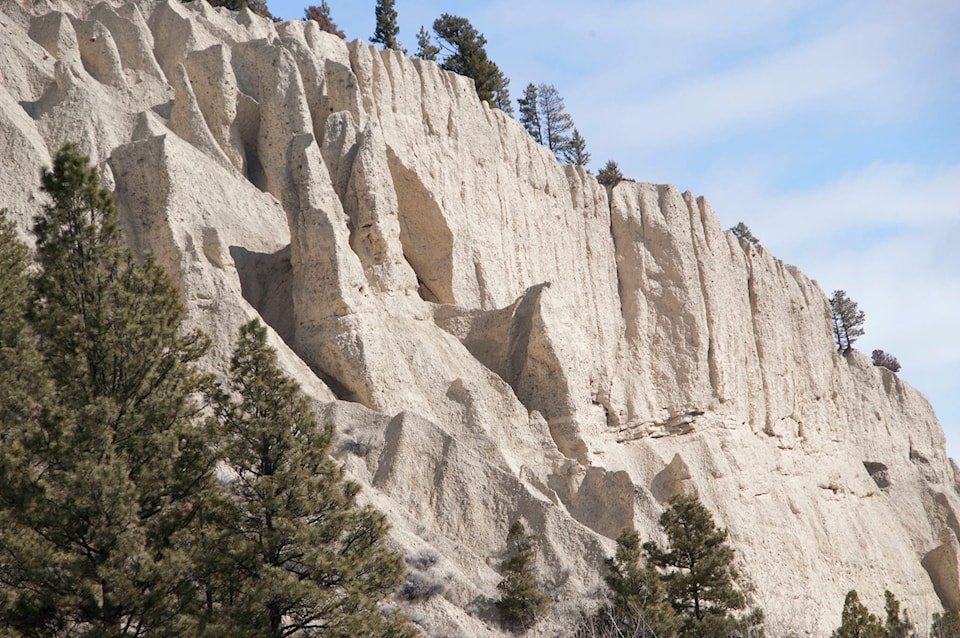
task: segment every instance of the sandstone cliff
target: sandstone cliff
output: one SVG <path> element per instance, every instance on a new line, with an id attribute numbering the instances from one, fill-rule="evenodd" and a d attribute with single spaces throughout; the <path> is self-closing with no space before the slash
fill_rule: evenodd
<path id="1" fill-rule="evenodd" d="M 256 16 L 171 0 L 103 2 L 4 2 L 0 20 L 0 203 L 15 212 L 24 234 L 41 202 L 37 176 L 63 142 L 74 141 L 92 157 L 119 198 L 127 237 L 136 250 L 153 252 L 181 288 L 192 322 L 214 337 L 209 366 L 222 371 L 239 324 L 257 315 L 269 324 L 283 363 L 339 429 L 338 454 L 369 499 L 390 515 L 395 540 L 417 572 L 446 583 L 444 594 L 408 606 L 427 636 L 496 634 L 490 610 L 506 528 L 519 516 L 541 537 L 539 575 L 555 602 L 551 617 L 532 634 L 553 635 L 599 590 L 602 561 L 620 530 L 632 525 L 645 537 L 657 537 L 656 519 L 671 494 L 696 491 L 729 532 L 754 600 L 766 610 L 770 634 L 827 635 L 837 622 L 845 591 L 855 587 L 870 606 L 880 610 L 885 587 L 895 592 L 915 619 L 924 619 L 943 605 L 960 608 L 960 489 L 937 420 L 924 396 L 857 352 L 841 358 L 833 347 L 824 292 L 797 269 L 722 230 L 707 201 L 669 186 L 623 182 L 608 192 L 584 171 L 560 165 L 513 120 L 477 101 L 471 81 L 427 63 L 321 33 L 312 22 L 271 23 Z"/>

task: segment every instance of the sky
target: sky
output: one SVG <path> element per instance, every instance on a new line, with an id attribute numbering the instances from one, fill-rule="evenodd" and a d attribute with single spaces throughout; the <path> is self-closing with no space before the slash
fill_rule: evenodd
<path id="1" fill-rule="evenodd" d="M 619 0 L 396 0 L 402 44 L 414 52 L 417 31 L 444 13 L 465 17 L 487 38 L 487 53 L 510 80 L 511 97 L 519 98 L 528 83 L 555 85 L 592 155 L 594 171 L 613 158 L 626 176 L 640 181 L 672 184 L 708 198 L 725 229 L 742 220 L 775 256 L 797 266 L 827 293 L 843 288 L 866 314 L 865 333 L 854 346 L 867 354 L 879 347 L 899 359 L 901 377 L 929 397 L 946 432 L 948 454 L 960 461 L 960 4 L 955 0 L 765 0 L 678 0 L 671 2 Z M 349 38 L 369 40 L 374 30 L 374 0 L 327 0 L 333 19 Z M 268 0 L 272 13 L 286 19 L 302 18 L 307 1 Z"/>

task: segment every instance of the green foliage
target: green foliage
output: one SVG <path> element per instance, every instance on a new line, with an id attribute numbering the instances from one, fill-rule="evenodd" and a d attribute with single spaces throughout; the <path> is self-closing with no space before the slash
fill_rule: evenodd
<path id="1" fill-rule="evenodd" d="M 395 6 L 395 0 L 378 0 L 375 9 L 375 13 L 376 23 L 374 35 L 369 40 L 373 43 L 379 43 L 383 45 L 385 49 L 391 49 L 406 52 L 402 47 L 397 39 L 399 33 L 398 16 Z"/>
<path id="2" fill-rule="evenodd" d="M 849 299 L 844 290 L 835 290 L 830 300 L 835 341 L 839 352 L 844 353 L 849 352 L 857 338 L 864 334 L 863 324 L 865 323 L 865 313 L 859 310 L 857 303 Z"/>
<path id="3" fill-rule="evenodd" d="M 320 6 L 311 5 L 305 8 L 304 13 L 305 20 L 312 20 L 316 22 L 321 30 L 337 36 L 342 39 L 346 38 L 345 33 L 336 26 L 331 17 L 330 8 L 326 0 L 322 0 Z"/>
<path id="4" fill-rule="evenodd" d="M 901 607 L 900 603 L 892 592 L 888 590 L 884 591 L 885 602 L 885 610 L 886 620 L 884 627 L 888 638 L 915 638 L 914 625 L 910 620 L 906 610 L 901 615 Z"/>
<path id="5" fill-rule="evenodd" d="M 543 142 L 559 159 L 570 144 L 570 131 L 573 127 L 573 120 L 565 110 L 563 99 L 555 87 L 551 85 L 541 84 L 537 88 L 537 108 L 542 130 Z"/>
<path id="6" fill-rule="evenodd" d="M 441 51 L 439 47 L 435 46 L 432 42 L 430 34 L 422 25 L 417 35 L 418 49 L 415 55 L 418 58 L 430 61 L 436 61 L 438 56 Z"/>
<path id="7" fill-rule="evenodd" d="M 239 11 L 245 8 L 249 9 L 253 12 L 261 16 L 273 19 L 273 16 L 269 10 L 266 0 L 207 0 L 213 7 L 224 7 L 232 11 Z"/>
<path id="8" fill-rule="evenodd" d="M 194 583 L 189 572 L 194 512 L 204 507 L 215 485 L 211 471 L 216 458 L 195 418 L 197 407 L 190 397 L 206 385 L 192 364 L 203 354 L 207 343 L 199 334 L 180 335 L 183 313 L 177 293 L 151 259 L 139 263 L 121 241 L 116 206 L 86 158 L 68 144 L 56 155 L 53 170 L 43 172 L 42 189 L 51 200 L 34 224 L 40 272 L 32 279 L 28 314 L 37 350 L 22 338 L 15 351 L 23 356 L 20 368 L 34 376 L 33 388 L 18 401 L 5 401 L 0 464 L 0 547 L 2 551 L 0 622 L 5 629 L 27 635 L 53 635 L 68 628 L 72 635 L 179 635 L 184 615 L 194 601 Z"/>
<path id="9" fill-rule="evenodd" d="M 954 610 L 942 613 L 934 613 L 929 633 L 929 638 L 960 638 L 960 613 Z"/>
<path id="10" fill-rule="evenodd" d="M 519 121 L 527 131 L 538 143 L 546 145 L 558 159 L 579 166 L 584 166 L 590 161 L 590 155 L 586 150 L 585 140 L 573 126 L 572 118 L 565 111 L 562 98 L 554 86 L 543 84 L 536 86 L 531 83 L 526 87 L 523 97 L 518 100 L 520 116 Z"/>
<path id="11" fill-rule="evenodd" d="M 624 179 L 622 172 L 619 168 L 618 163 L 610 159 L 600 170 L 597 177 L 598 182 L 602 185 L 611 187 L 614 186 Z"/>
<path id="12" fill-rule="evenodd" d="M 440 42 L 440 47 L 448 53 L 441 65 L 444 69 L 472 78 L 479 98 L 507 113 L 512 112 L 508 89 L 509 80 L 505 77 L 496 64 L 489 60 L 484 46 L 487 42 L 486 38 L 473 27 L 467 19 L 445 13 L 433 23 L 433 30 Z M 421 45 L 421 51 L 426 55 L 426 50 Z"/>
<path id="13" fill-rule="evenodd" d="M 855 590 L 850 590 L 846 595 L 842 612 L 841 625 L 831 634 L 831 638 L 887 638 L 888 635 L 884 627 L 876 616 L 870 613 L 866 607 L 860 602 L 858 594 Z"/>
<path id="14" fill-rule="evenodd" d="M 533 83 L 527 85 L 522 98 L 518 99 L 519 113 L 520 114 L 519 121 L 538 144 L 543 144 L 543 139 L 541 122 L 538 110 L 538 89 Z"/>
<path id="15" fill-rule="evenodd" d="M 741 221 L 729 229 L 737 238 L 745 240 L 755 245 L 759 244 L 759 240 L 754 236 L 749 228 L 745 223 Z"/>
<path id="16" fill-rule="evenodd" d="M 610 610 L 601 610 L 601 618 L 608 618 L 614 626 L 624 633 L 641 627 L 646 633 L 639 634 L 664 637 L 675 635 L 681 623 L 666 597 L 666 592 L 658 573 L 643 558 L 638 533 L 626 530 L 617 538 L 617 548 L 614 557 L 605 560 L 608 571 L 605 581 L 611 591 Z"/>
<path id="17" fill-rule="evenodd" d="M 589 162 L 591 158 L 591 154 L 586 149 L 586 143 L 584 139 L 575 127 L 573 133 L 562 154 L 565 161 L 575 166 L 586 166 Z"/>
<path id="18" fill-rule="evenodd" d="M 681 636 L 713 636 L 729 634 L 742 634 L 746 628 L 743 622 L 730 612 L 745 609 L 746 601 L 735 585 L 737 574 L 733 567 L 734 551 L 726 544 L 727 532 L 717 529 L 709 512 L 695 496 L 678 495 L 672 498 L 659 520 L 669 542 L 669 551 L 652 541 L 644 543 L 643 547 L 651 564 L 663 570 L 662 578 L 668 599 L 682 619 Z M 747 626 L 763 619 L 757 615 L 747 615 Z"/>
<path id="19" fill-rule="evenodd" d="M 232 361 L 228 387 L 215 398 L 215 412 L 223 428 L 225 463 L 235 476 L 229 486 L 235 508 L 227 533 L 218 543 L 235 569 L 207 593 L 220 617 L 215 621 L 235 635 L 264 636 L 399 637 L 416 635 L 403 617 L 381 614 L 376 604 L 399 587 L 403 577 L 403 560 L 385 546 L 386 524 L 383 515 L 369 507 L 360 508 L 354 503 L 359 486 L 344 479 L 343 469 L 330 458 L 333 426 L 319 427 L 310 404 L 297 385 L 279 370 L 275 351 L 266 345 L 266 330 L 255 321 L 242 326 Z"/>
<path id="20" fill-rule="evenodd" d="M 520 629 L 529 628 L 546 613 L 549 603 L 549 597 L 541 593 L 537 586 L 534 568 L 535 554 L 534 536 L 527 534 L 522 522 L 517 520 L 510 527 L 507 538 L 507 555 L 500 568 L 505 578 L 497 585 L 502 597 L 495 603 L 507 625 Z"/>

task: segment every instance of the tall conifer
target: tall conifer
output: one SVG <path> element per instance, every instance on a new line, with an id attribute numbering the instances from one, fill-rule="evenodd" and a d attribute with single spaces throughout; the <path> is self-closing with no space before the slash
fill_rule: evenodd
<path id="1" fill-rule="evenodd" d="M 369 40 L 374 43 L 379 43 L 383 45 L 385 49 L 391 49 L 401 51 L 405 53 L 397 38 L 399 33 L 398 16 L 395 6 L 395 0 L 378 0 L 375 10 L 375 16 L 376 22 L 374 35 Z"/>
<path id="2" fill-rule="evenodd" d="M 224 575 L 213 611 L 234 634 L 275 638 L 292 635 L 342 637 L 402 637 L 415 635 L 411 627 L 398 615 L 380 613 L 377 604 L 402 583 L 403 562 L 384 545 L 387 526 L 383 515 L 369 507 L 356 506 L 357 485 L 344 479 L 343 469 L 330 458 L 333 426 L 319 427 L 308 399 L 300 391 L 299 386 L 278 368 L 275 351 L 266 344 L 266 330 L 255 321 L 242 326 L 232 361 L 229 384 L 216 400 L 216 414 L 223 427 L 226 464 L 234 476 L 229 486 L 236 506 L 235 519 L 221 546 L 236 569 Z"/>
<path id="3" fill-rule="evenodd" d="M 17 430 L 10 432 L 5 420 L 0 495 L 3 520 L 0 580 L 6 587 L 0 620 L 8 630 L 28 635 L 54 635 L 67 627 L 72 635 L 122 636 L 177 635 L 183 627 L 178 624 L 193 602 L 194 583 L 186 563 L 194 512 L 202 508 L 212 485 L 213 456 L 202 430 L 194 424 L 197 409 L 191 398 L 204 383 L 191 364 L 204 352 L 205 341 L 199 334 L 181 335 L 182 311 L 177 293 L 151 259 L 140 263 L 121 242 L 116 205 L 87 159 L 69 144 L 56 155 L 53 170 L 43 172 L 42 188 L 52 201 L 36 219 L 35 230 L 40 270 L 34 279 L 30 315 L 44 374 L 52 389 Z"/>

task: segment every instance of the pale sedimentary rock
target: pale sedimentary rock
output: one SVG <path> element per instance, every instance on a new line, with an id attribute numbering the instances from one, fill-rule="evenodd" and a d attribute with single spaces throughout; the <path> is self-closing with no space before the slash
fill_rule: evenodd
<path id="1" fill-rule="evenodd" d="M 78 0 L 0 12 L 0 205 L 11 208 L 24 234 L 42 201 L 37 176 L 62 143 L 75 142 L 94 159 L 116 191 L 130 245 L 154 254 L 181 289 L 192 322 L 212 335 L 211 369 L 223 371 L 238 325 L 257 315 L 268 324 L 283 364 L 338 426 L 337 453 L 369 501 L 385 511 L 409 563 L 446 583 L 443 595 L 404 605 L 428 635 L 498 633 L 489 613 L 507 529 L 518 516 L 539 538 L 538 575 L 555 603 L 550 616 L 530 634 L 551 636 L 602 588 L 602 561 L 625 526 L 660 540 L 656 519 L 671 495 L 696 491 L 730 534 L 739 565 L 775 636 L 792 631 L 820 636 L 836 625 L 845 592 L 854 587 L 875 611 L 889 588 L 917 620 L 960 600 L 958 480 L 935 415 L 922 395 L 857 352 L 838 356 L 830 334 L 828 301 L 815 283 L 765 250 L 724 232 L 707 202 L 670 186 L 623 182 L 608 192 L 583 170 L 560 165 L 512 119 L 478 101 L 471 82 L 429 63 L 322 33 L 312 22 L 273 23 L 250 14 L 172 0 L 96 3 Z M 429 567 L 415 557 L 436 554 Z"/>

